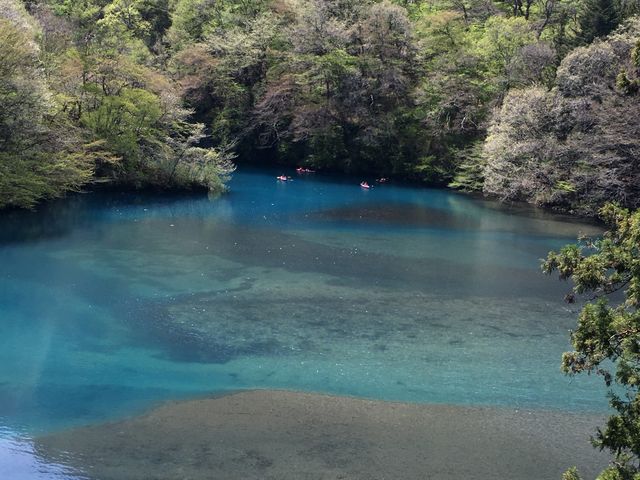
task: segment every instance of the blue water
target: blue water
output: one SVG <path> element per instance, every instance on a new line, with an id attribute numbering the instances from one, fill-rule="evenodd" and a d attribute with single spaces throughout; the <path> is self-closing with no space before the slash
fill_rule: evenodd
<path id="1" fill-rule="evenodd" d="M 358 186 L 359 180 L 308 175 L 285 183 L 275 181 L 275 172 L 245 169 L 235 173 L 228 194 L 213 200 L 204 195 L 172 196 L 112 193 L 81 194 L 46 206 L 35 212 L 14 212 L 0 216 L 0 429 L 26 436 L 134 414 L 162 401 L 250 388 L 280 388 L 403 401 L 505 406 L 576 411 L 602 411 L 607 407 L 598 378 L 566 378 L 559 371 L 560 354 L 569 348 L 568 333 L 577 315 L 561 302 L 568 286 L 540 273 L 539 259 L 582 233 L 598 233 L 595 227 L 528 209 L 512 209 L 452 192 L 389 184 L 366 191 Z"/>

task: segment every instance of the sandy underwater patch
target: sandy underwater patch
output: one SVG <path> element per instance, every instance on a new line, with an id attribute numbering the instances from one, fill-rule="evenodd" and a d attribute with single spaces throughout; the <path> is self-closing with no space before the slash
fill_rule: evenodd
<path id="1" fill-rule="evenodd" d="M 108 480 L 161 479 L 267 479 L 290 480 L 360 479 L 364 480 L 485 479 L 533 480 L 558 479 L 568 466 L 577 465 L 587 478 L 592 477 L 607 463 L 606 457 L 593 449 L 587 440 L 603 417 L 555 412 L 396 403 L 293 392 L 259 390 L 238 393 L 222 397 L 171 403 L 141 416 L 117 422 L 79 428 L 42 437 L 35 441 L 38 454 L 52 461 L 61 459 L 92 479 Z"/>

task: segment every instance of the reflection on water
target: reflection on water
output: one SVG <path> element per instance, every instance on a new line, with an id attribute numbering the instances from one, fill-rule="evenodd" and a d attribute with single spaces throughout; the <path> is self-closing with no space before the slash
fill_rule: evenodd
<path id="1" fill-rule="evenodd" d="M 591 378 L 570 381 L 559 373 L 558 364 L 576 315 L 560 302 L 567 287 L 539 274 L 539 258 L 581 233 L 598 234 L 598 228 L 539 213 L 506 210 L 450 192 L 385 185 L 364 193 L 355 182 L 317 176 L 279 184 L 270 173 L 248 170 L 235 175 L 230 194 L 214 201 L 198 195 L 170 197 L 108 193 L 75 196 L 31 212 L 15 212 L 0 216 L 0 413 L 6 426 L 36 434 L 131 415 L 163 401 L 246 388 L 281 388 L 417 402 L 519 406 L 577 411 L 602 411 L 606 404 Z"/>
<path id="2" fill-rule="evenodd" d="M 82 480 L 86 477 L 77 474 L 67 467 L 62 464 L 54 463 L 48 460 L 41 459 L 37 453 L 31 440 L 27 439 L 20 439 L 6 430 L 0 428 L 0 478 L 9 480 Z M 67 459 L 62 458 L 62 463 Z"/>

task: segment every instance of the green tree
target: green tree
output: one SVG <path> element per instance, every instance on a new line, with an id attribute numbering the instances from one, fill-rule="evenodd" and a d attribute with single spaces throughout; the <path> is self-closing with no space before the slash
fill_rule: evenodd
<path id="1" fill-rule="evenodd" d="M 38 201 L 59 196 L 70 190 L 77 189 L 91 177 L 91 164 L 82 154 L 82 148 L 77 131 L 73 126 L 55 117 L 50 93 L 43 70 L 39 66 L 39 48 L 35 40 L 37 32 L 33 23 L 20 3 L 8 0 L 3 5 L 4 18 L 0 18 L 0 207 L 33 207 Z"/>
<path id="2" fill-rule="evenodd" d="M 150 92 L 141 89 L 127 88 L 120 91 L 118 95 L 111 95 L 103 97 L 99 107 L 86 113 L 82 119 L 83 123 L 100 137 L 107 140 L 113 152 L 126 159 L 125 168 L 135 169 L 138 163 L 143 160 L 143 148 L 145 144 L 157 141 L 160 134 L 159 127 L 159 121 L 162 114 L 161 104 L 159 98 Z"/>
<path id="3" fill-rule="evenodd" d="M 588 299 L 579 316 L 577 328 L 571 335 L 574 351 L 565 353 L 562 358 L 562 370 L 571 375 L 594 372 L 602 376 L 606 386 L 615 388 L 609 389 L 610 403 L 616 413 L 610 416 L 605 427 L 597 431 L 594 441 L 596 447 L 609 450 L 615 457 L 615 462 L 598 477 L 603 480 L 637 480 L 640 476 L 640 226 L 640 210 L 633 212 L 610 204 L 602 208 L 601 215 L 610 228 L 600 240 L 585 239 L 578 244 L 566 246 L 558 252 L 551 252 L 542 267 L 547 275 L 557 271 L 561 279 L 573 281 L 573 291 L 566 297 L 569 302 L 574 302 L 579 295 Z M 575 471 L 566 473 L 566 478 L 575 479 L 579 478 Z"/>
<path id="4" fill-rule="evenodd" d="M 31 72 L 10 85 L 21 92 L 4 98 L 0 135 L 10 135 L 16 152 L 48 151 L 48 158 L 69 159 L 82 152 L 100 181 L 162 186 L 191 185 L 203 157 L 227 162 L 235 153 L 241 159 L 307 164 L 334 170 L 399 176 L 466 189 L 481 189 L 506 199 L 520 199 L 556 207 L 586 210 L 608 198 L 633 207 L 637 199 L 637 94 L 640 89 L 640 46 L 628 52 L 637 42 L 637 21 L 627 20 L 614 41 L 604 40 L 571 52 L 582 33 L 596 38 L 638 10 L 636 3 L 611 0 L 235 0 L 4 0 L 0 2 L 0 17 L 27 35 L 33 52 L 22 55 Z M 179 145 L 194 137 L 189 148 L 215 147 L 198 160 Z M 49 131 L 49 137 L 28 149 L 15 147 L 21 135 L 32 140 Z M 521 109 L 517 103 L 543 105 L 549 112 Z M 487 148 L 479 148 L 489 132 Z M 25 128 L 8 128 L 9 121 Z"/>
<path id="5" fill-rule="evenodd" d="M 85 0 L 84 4 L 60 2 L 57 9 L 68 18 L 76 32 L 85 32 L 89 35 L 74 36 L 72 45 L 61 54 L 51 70 L 51 78 L 62 77 L 56 84 L 59 92 L 55 99 L 62 104 L 61 112 L 81 127 L 93 146 L 99 146 L 103 154 L 97 158 L 96 173 L 101 180 L 136 186 L 152 186 L 162 188 L 188 188 L 202 186 L 213 191 L 220 191 L 222 180 L 232 169 L 229 161 L 233 156 L 228 147 L 229 141 L 217 149 L 203 148 L 195 143 L 205 140 L 202 125 L 191 121 L 192 112 L 184 107 L 179 85 L 165 73 L 164 63 L 150 48 L 153 39 L 162 35 L 167 26 L 166 11 L 161 8 L 166 2 L 150 2 L 146 0 L 115 0 L 109 1 Z M 216 173 L 221 175 L 214 180 Z"/>
<path id="6" fill-rule="evenodd" d="M 220 16 L 219 3 L 215 0 L 176 0 L 172 20 L 172 24 L 168 32 L 170 40 L 174 48 L 179 49 L 186 45 L 197 42 L 203 39 L 207 24 Z"/>
<path id="7" fill-rule="evenodd" d="M 584 43 L 590 43 L 596 38 L 603 37 L 609 34 L 618 26 L 620 19 L 616 6 L 613 0 L 585 0 L 582 7 L 579 18 L 579 22 L 581 33 L 581 38 Z"/>

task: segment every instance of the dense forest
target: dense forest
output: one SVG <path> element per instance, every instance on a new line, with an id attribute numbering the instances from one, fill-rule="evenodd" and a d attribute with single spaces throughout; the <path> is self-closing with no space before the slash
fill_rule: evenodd
<path id="1" fill-rule="evenodd" d="M 640 2 L 623 0 L 324 0 L 0 0 L 0 207 L 31 207 L 40 201 L 89 184 L 108 183 L 130 187 L 185 188 L 202 187 L 218 193 L 236 161 L 300 165 L 331 171 L 390 176 L 491 194 L 506 200 L 526 201 L 561 210 L 593 215 L 607 199 L 629 207 L 640 207 L 640 30 Z"/>

